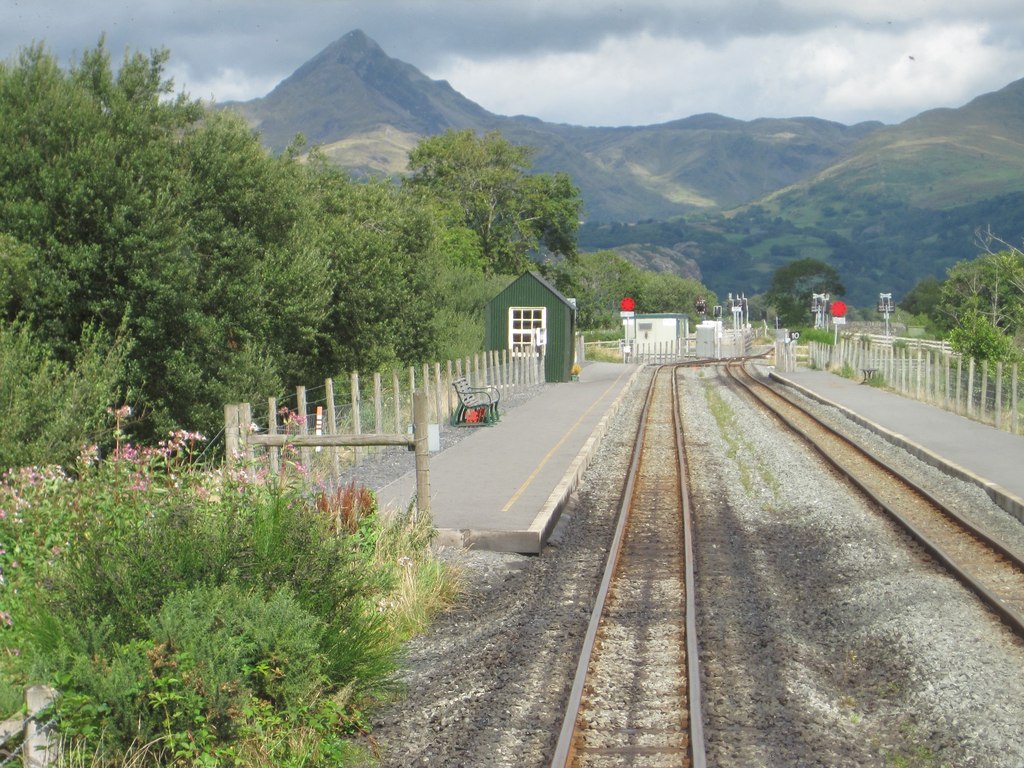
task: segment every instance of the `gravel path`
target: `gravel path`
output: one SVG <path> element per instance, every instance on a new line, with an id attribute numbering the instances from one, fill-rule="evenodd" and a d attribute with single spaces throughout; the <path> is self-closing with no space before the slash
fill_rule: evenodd
<path id="1" fill-rule="evenodd" d="M 1024 644 L 1014 638 L 963 588 L 922 557 L 919 550 L 823 469 L 809 469 L 810 451 L 781 436 L 779 427 L 716 382 L 712 371 L 685 373 L 684 408 L 695 452 L 690 459 L 697 496 L 697 565 L 709 763 L 718 766 L 1024 766 L 1024 740 L 1018 722 L 1024 707 Z M 547 766 L 607 547 L 648 372 L 635 383 L 635 397 L 622 409 L 546 551 L 537 557 L 446 549 L 439 554 L 465 570 L 466 592 L 460 604 L 409 646 L 402 680 L 407 697 L 374 713 L 373 726 L 382 766 Z M 946 476 L 816 404 L 914 476 L 1009 537 L 1024 551 L 1024 527 L 994 506 L 980 490 Z M 405 453 L 391 460 L 366 462 L 359 481 L 380 485 L 404 471 Z"/>

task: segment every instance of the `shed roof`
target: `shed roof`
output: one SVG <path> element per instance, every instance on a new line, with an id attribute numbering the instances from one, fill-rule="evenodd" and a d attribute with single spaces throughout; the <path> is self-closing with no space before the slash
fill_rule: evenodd
<path id="1" fill-rule="evenodd" d="M 505 292 L 517 283 L 525 279 L 530 278 L 534 280 L 553 295 L 556 299 L 564 304 L 571 309 L 575 309 L 574 303 L 567 298 L 538 272 L 531 270 L 524 273 L 514 280 L 493 298 L 490 300 L 493 302 Z"/>

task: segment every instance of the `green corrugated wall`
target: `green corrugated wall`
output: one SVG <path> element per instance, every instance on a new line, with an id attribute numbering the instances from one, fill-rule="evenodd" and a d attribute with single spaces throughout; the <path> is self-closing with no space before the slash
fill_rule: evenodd
<path id="1" fill-rule="evenodd" d="M 510 307 L 547 307 L 547 343 L 545 369 L 545 379 L 549 382 L 569 382 L 574 355 L 575 317 L 574 310 L 568 300 L 536 273 L 528 272 L 518 278 L 491 300 L 485 308 L 485 350 L 503 350 L 508 348 L 508 316 Z"/>

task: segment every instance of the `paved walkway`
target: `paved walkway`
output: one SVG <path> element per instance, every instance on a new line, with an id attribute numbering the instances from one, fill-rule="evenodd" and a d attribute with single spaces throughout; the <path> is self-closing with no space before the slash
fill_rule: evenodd
<path id="1" fill-rule="evenodd" d="M 583 369 L 578 382 L 551 385 L 522 405 L 503 413 L 499 422 L 491 427 L 450 427 L 442 424 L 442 429 L 474 429 L 474 433 L 430 459 L 431 508 L 440 543 L 497 551 L 539 553 L 555 526 L 562 509 L 592 459 L 610 421 L 641 370 L 639 366 L 608 363 L 588 363 Z M 415 473 L 410 473 L 378 492 L 381 509 L 406 509 L 415 494 Z"/>
<path id="2" fill-rule="evenodd" d="M 827 372 L 802 368 L 790 373 L 769 372 L 772 378 L 786 383 L 819 400 L 839 407 L 864 426 L 886 436 L 924 460 L 983 487 L 997 504 L 1024 522 L 1024 438 L 912 399 Z"/>

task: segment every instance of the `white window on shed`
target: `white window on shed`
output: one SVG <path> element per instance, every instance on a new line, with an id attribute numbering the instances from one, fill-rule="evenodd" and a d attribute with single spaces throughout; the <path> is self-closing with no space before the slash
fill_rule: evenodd
<path id="1" fill-rule="evenodd" d="M 513 355 L 525 356 L 537 354 L 539 347 L 546 343 L 546 307 L 509 307 L 509 348 Z"/>

